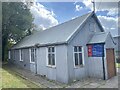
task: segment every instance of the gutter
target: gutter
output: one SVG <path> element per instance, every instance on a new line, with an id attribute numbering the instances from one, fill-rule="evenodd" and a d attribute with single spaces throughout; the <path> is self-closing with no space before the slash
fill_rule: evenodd
<path id="1" fill-rule="evenodd" d="M 57 42 L 59 43 L 54 43 L 42 44 L 37 43 L 31 46 L 28 46 L 16 48 L 12 48 L 9 50 L 20 49 L 24 49 L 33 47 L 37 47 L 37 48 L 41 47 L 52 46 L 57 45 L 55 46 L 59 45 L 63 45 L 63 44 L 67 45 L 69 43 L 67 42 Z"/>
<path id="2" fill-rule="evenodd" d="M 88 45 L 99 44 L 105 44 L 105 42 L 102 42 L 98 43 L 89 43 L 85 45 L 87 46 Z"/>

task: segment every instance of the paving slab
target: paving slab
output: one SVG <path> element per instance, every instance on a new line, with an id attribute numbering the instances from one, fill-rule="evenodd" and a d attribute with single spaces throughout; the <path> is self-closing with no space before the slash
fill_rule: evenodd
<path id="1" fill-rule="evenodd" d="M 105 84 L 104 84 L 98 87 L 101 88 L 118 88 L 118 76 L 116 76 L 106 81 Z"/>

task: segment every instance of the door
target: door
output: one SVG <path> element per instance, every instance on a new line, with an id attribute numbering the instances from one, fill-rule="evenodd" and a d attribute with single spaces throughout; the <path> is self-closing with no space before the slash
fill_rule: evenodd
<path id="1" fill-rule="evenodd" d="M 106 49 L 106 53 L 107 65 L 108 78 L 110 78 L 116 75 L 116 71 L 115 62 L 115 58 L 114 49 L 112 48 L 108 48 L 110 49 Z"/>

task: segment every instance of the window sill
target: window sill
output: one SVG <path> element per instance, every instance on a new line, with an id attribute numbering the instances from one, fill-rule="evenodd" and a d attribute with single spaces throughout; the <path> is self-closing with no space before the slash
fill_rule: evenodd
<path id="1" fill-rule="evenodd" d="M 35 64 L 35 62 L 30 62 L 30 64 Z"/>
<path id="2" fill-rule="evenodd" d="M 56 70 L 56 66 L 47 65 L 48 68 L 55 68 Z"/>
<path id="3" fill-rule="evenodd" d="M 75 69 L 79 68 L 83 68 L 85 66 L 83 65 L 77 65 L 79 66 L 74 66 Z"/>
<path id="4" fill-rule="evenodd" d="M 23 60 L 19 61 L 22 62 L 23 62 Z"/>

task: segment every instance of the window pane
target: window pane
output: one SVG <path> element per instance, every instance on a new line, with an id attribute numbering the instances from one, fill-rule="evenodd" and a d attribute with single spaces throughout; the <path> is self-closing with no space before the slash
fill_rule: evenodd
<path id="1" fill-rule="evenodd" d="M 54 53 L 51 52 L 55 52 L 55 51 L 54 47 L 48 47 L 48 65 L 55 65 L 55 57 Z"/>
<path id="2" fill-rule="evenodd" d="M 48 54 L 48 65 L 51 65 L 51 54 Z"/>
<path id="3" fill-rule="evenodd" d="M 79 54 L 75 53 L 75 65 L 78 65 L 78 55 Z"/>
<path id="4" fill-rule="evenodd" d="M 83 64 L 82 63 L 82 53 L 79 53 L 79 65 Z"/>
<path id="5" fill-rule="evenodd" d="M 74 46 L 74 52 L 77 52 L 77 46 Z"/>
<path id="6" fill-rule="evenodd" d="M 34 49 L 34 61 L 35 63 L 36 55 L 36 49 Z"/>
<path id="7" fill-rule="evenodd" d="M 34 51 L 33 53 L 33 57 L 32 62 L 36 61 L 35 60 Z"/>
<path id="8" fill-rule="evenodd" d="M 23 60 L 23 50 L 21 48 L 21 60 Z"/>
<path id="9" fill-rule="evenodd" d="M 48 46 L 48 52 L 52 51 L 51 50 L 50 46 L 49 48 Z"/>
<path id="10" fill-rule="evenodd" d="M 31 62 L 34 62 L 35 60 L 35 52 L 34 54 L 35 49 L 33 48 L 31 48 Z"/>
<path id="11" fill-rule="evenodd" d="M 82 50 L 82 48 L 79 46 L 78 48 L 80 53 Z"/>
<path id="12" fill-rule="evenodd" d="M 15 49 L 14 52 L 14 61 L 16 59 L 15 56 Z"/>
<path id="13" fill-rule="evenodd" d="M 52 65 L 55 65 L 55 56 L 56 55 L 52 54 Z"/>
<path id="14" fill-rule="evenodd" d="M 32 48 L 31 50 L 31 62 L 33 58 L 32 52 Z"/>
<path id="15" fill-rule="evenodd" d="M 11 57 L 13 60 L 13 54 L 14 54 L 12 49 L 11 53 Z"/>
<path id="16" fill-rule="evenodd" d="M 52 52 L 54 52 L 54 47 L 52 47 Z"/>
<path id="17" fill-rule="evenodd" d="M 34 58 L 33 53 L 34 52 L 31 52 L 31 60 L 32 62 Z"/>

